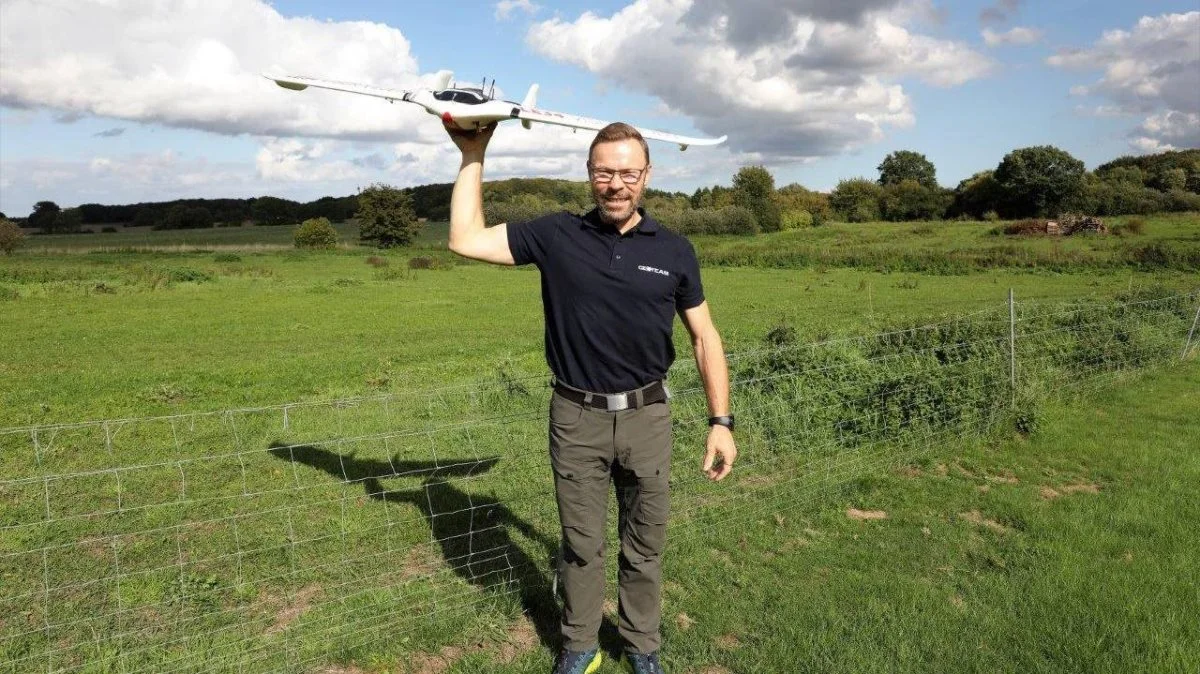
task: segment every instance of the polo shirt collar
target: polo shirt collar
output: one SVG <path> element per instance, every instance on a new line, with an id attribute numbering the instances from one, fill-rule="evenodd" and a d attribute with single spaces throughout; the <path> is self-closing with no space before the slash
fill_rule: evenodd
<path id="1" fill-rule="evenodd" d="M 634 227 L 633 232 L 645 235 L 651 235 L 656 234 L 661 225 L 646 213 L 644 207 L 638 207 L 637 211 L 641 217 L 638 225 Z M 597 208 L 594 208 L 583 216 L 583 220 L 588 226 L 601 231 L 614 231 L 612 227 L 606 225 L 600 221 Z"/>

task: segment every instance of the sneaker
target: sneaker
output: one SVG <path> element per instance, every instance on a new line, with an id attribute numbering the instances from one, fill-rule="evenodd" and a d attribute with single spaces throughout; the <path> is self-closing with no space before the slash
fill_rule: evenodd
<path id="1" fill-rule="evenodd" d="M 659 661 L 657 653 L 643 654 L 632 653 L 626 652 L 624 661 L 629 671 L 635 674 L 665 674 Z"/>
<path id="2" fill-rule="evenodd" d="M 594 674 L 599 668 L 603 657 L 598 647 L 584 652 L 579 652 L 562 649 L 557 665 L 552 674 Z"/>

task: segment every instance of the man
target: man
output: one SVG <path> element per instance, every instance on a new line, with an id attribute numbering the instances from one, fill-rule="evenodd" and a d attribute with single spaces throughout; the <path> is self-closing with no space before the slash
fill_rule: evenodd
<path id="1" fill-rule="evenodd" d="M 618 122 L 601 129 L 590 147 L 587 168 L 596 209 L 582 216 L 563 212 L 520 224 L 485 225 L 482 208 L 482 176 L 485 151 L 495 126 L 469 133 L 446 127 L 463 156 L 451 199 L 449 249 L 466 257 L 498 264 L 536 264 L 541 272 L 546 358 L 556 380 L 550 406 L 549 443 L 563 542 L 558 568 L 565 603 L 561 626 L 564 643 L 554 674 L 592 674 L 601 664 L 597 637 L 603 613 L 605 529 L 609 483 L 615 482 L 619 506 L 619 632 L 624 640 L 626 660 L 636 674 L 663 674 L 659 660 L 661 609 L 661 563 L 668 511 L 671 423 L 663 379 L 675 356 L 671 337 L 674 315 L 678 313 L 690 334 L 712 418 L 702 468 L 709 479 L 720 480 L 729 474 L 737 455 L 728 400 L 728 373 L 722 345 L 705 302 L 695 253 L 688 240 L 663 228 L 639 206 L 650 175 L 649 149 L 636 128 Z"/>

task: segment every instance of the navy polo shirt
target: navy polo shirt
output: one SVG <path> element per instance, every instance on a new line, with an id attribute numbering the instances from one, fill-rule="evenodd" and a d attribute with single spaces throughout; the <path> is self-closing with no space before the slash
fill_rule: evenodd
<path id="1" fill-rule="evenodd" d="M 509 248 L 517 265 L 536 264 L 540 271 L 545 324 L 545 347 L 547 363 L 558 380 L 576 388 L 601 393 L 625 392 L 664 378 L 675 357 L 672 335 L 674 313 L 700 305 L 704 300 L 698 263 L 693 247 L 685 238 L 666 229 L 639 209 L 640 223 L 622 235 L 612 226 L 601 222 L 595 210 L 583 215 L 562 212 L 507 227 Z"/>

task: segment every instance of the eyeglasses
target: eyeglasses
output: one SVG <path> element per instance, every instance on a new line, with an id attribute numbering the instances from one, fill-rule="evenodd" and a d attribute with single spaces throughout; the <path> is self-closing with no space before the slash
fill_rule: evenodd
<path id="1" fill-rule="evenodd" d="M 589 172 L 592 181 L 598 183 L 608 183 L 612 181 L 615 176 L 619 176 L 622 182 L 630 185 L 638 183 L 645 172 L 649 167 L 641 169 L 625 169 L 617 170 L 592 168 L 589 164 Z"/>

